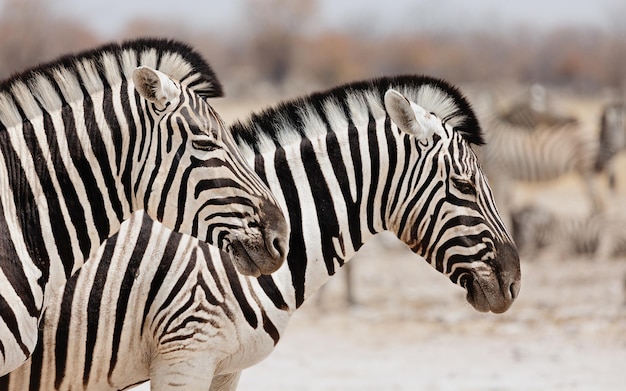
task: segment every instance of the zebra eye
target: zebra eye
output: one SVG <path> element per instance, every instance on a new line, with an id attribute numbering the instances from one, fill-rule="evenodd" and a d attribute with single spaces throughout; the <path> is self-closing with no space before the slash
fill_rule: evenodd
<path id="1" fill-rule="evenodd" d="M 201 139 L 197 140 L 192 140 L 192 145 L 195 149 L 203 151 L 207 151 L 209 152 L 215 150 L 219 148 L 219 146 L 215 144 L 212 140 L 206 139 Z"/>
<path id="2" fill-rule="evenodd" d="M 468 195 L 476 195 L 476 189 L 474 185 L 469 181 L 464 179 L 457 178 L 453 178 L 452 181 L 455 188 L 462 193 Z"/>

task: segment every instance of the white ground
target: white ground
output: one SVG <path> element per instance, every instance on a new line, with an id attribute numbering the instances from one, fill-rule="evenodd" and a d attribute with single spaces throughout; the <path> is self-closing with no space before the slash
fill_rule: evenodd
<path id="1" fill-rule="evenodd" d="M 433 270 L 422 260 L 405 250 L 378 241 L 365 247 L 353 261 L 356 295 L 360 305 L 350 309 L 344 302 L 344 277 L 338 274 L 312 301 L 306 303 L 296 314 L 273 354 L 262 363 L 243 372 L 238 391 L 324 390 L 361 391 L 386 390 L 525 391 L 624 390 L 626 386 L 626 310 L 624 291 L 626 259 L 610 260 L 594 263 L 585 259 L 545 259 L 522 262 L 523 282 L 520 297 L 506 314 L 498 315 L 477 313 L 465 300 L 463 291 Z"/>
<path id="2" fill-rule="evenodd" d="M 342 278 L 338 277 L 322 292 L 321 301 L 308 303 L 294 316 L 285 337 L 267 360 L 243 373 L 239 390 L 494 390 L 626 390 L 626 307 L 624 303 L 624 282 L 626 259 L 592 263 L 584 259 L 527 261 L 523 263 L 523 287 L 519 299 L 507 313 L 499 315 L 477 313 L 464 301 L 464 291 L 451 284 L 422 261 L 405 252 L 393 251 L 391 256 L 372 247 L 371 254 L 363 254 L 353 263 L 359 307 L 350 310 L 342 303 Z"/>

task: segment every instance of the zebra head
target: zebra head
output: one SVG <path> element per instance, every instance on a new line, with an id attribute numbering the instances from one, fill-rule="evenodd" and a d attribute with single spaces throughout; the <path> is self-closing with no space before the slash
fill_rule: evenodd
<path id="1" fill-rule="evenodd" d="M 230 133 L 226 130 L 222 120 L 204 99 L 158 70 L 144 66 L 136 69 L 133 74 L 134 87 L 145 100 L 144 109 L 148 114 L 145 119 L 152 127 L 152 139 L 148 140 L 146 149 L 139 158 L 143 160 L 134 192 L 139 208 L 145 209 L 150 217 L 177 231 L 189 234 L 216 245 L 231 254 L 239 271 L 243 274 L 254 276 L 271 273 L 280 267 L 286 258 L 288 228 L 286 220 L 272 193 L 254 172 L 245 162 Z M 144 168 L 151 175 L 144 174 Z"/>
<path id="2" fill-rule="evenodd" d="M 415 252 L 423 257 L 440 272 L 467 290 L 467 299 L 478 311 L 500 313 L 508 309 L 517 295 L 520 287 L 520 265 L 516 247 L 498 215 L 491 190 L 469 142 L 480 143 L 480 133 L 464 134 L 462 130 L 456 128 L 461 111 L 457 102 L 442 90 L 431 87 L 423 87 L 421 94 L 406 96 L 393 89 L 388 90 L 384 95 L 385 108 L 400 134 L 404 133 L 405 162 L 411 162 L 401 188 L 396 193 L 400 197 L 390 219 L 390 228 Z M 428 110 L 414 102 L 421 100 L 430 103 Z"/>

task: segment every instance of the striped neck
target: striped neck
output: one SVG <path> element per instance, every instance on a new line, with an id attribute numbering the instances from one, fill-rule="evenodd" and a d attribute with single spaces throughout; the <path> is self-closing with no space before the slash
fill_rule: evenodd
<path id="1" fill-rule="evenodd" d="M 392 228 L 388 222 L 396 219 L 395 209 L 405 205 L 393 202 L 392 198 L 401 190 L 397 185 L 407 173 L 399 165 L 406 165 L 405 159 L 414 160 L 418 155 L 407 156 L 406 149 L 410 146 L 393 125 L 383 109 L 371 113 L 354 117 L 342 124 L 332 118 L 328 118 L 330 126 L 327 133 L 309 133 L 310 137 L 296 137 L 282 140 L 282 145 L 272 150 L 257 154 L 252 159 L 257 173 L 268 185 L 287 214 L 291 225 L 290 250 L 287 263 L 270 277 L 259 278 L 270 286 L 279 280 L 278 287 L 283 287 L 282 295 L 290 308 L 295 309 L 320 288 L 346 261 L 351 259 L 359 248 L 375 234 Z"/>
<path id="2" fill-rule="evenodd" d="M 415 232 L 405 233 L 420 216 L 429 219 L 431 215 L 420 215 L 428 197 L 440 196 L 442 185 L 434 190 L 440 193 L 429 192 L 428 175 L 440 177 L 450 164 L 441 166 L 433 161 L 436 149 L 445 148 L 439 136 L 419 142 L 407 134 L 399 131 L 386 114 L 383 99 L 388 89 L 397 86 L 414 101 L 446 121 L 446 129 L 454 129 L 454 142 L 481 144 L 483 140 L 478 124 L 467 102 L 456 89 L 439 80 L 417 76 L 402 76 L 355 83 L 282 104 L 252 116 L 248 121 L 234 124 L 231 129 L 243 153 L 254 165 L 256 171 L 266 182 L 287 213 L 291 224 L 290 251 L 287 264 L 271 277 L 263 277 L 259 280 L 270 297 L 278 286 L 288 290 L 282 294 L 295 299 L 288 306 L 295 309 L 319 287 L 375 233 L 389 229 L 409 239 L 418 237 Z M 421 162 L 431 159 L 428 173 L 421 172 Z M 412 249 L 418 252 L 420 243 L 410 243 Z M 450 130 L 444 137 L 452 142 Z M 402 226 L 409 217 L 411 224 Z M 274 300 L 275 305 L 280 308 L 279 300 Z"/>

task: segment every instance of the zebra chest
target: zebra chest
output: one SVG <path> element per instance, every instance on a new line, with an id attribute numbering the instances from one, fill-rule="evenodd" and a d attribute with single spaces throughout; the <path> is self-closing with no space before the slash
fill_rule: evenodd
<path id="1" fill-rule="evenodd" d="M 258 308 L 259 312 L 258 322 L 250 322 L 250 316 L 246 321 L 243 317 L 234 323 L 237 325 L 235 349 L 219 362 L 216 373 L 229 373 L 243 370 L 257 364 L 266 358 L 272 353 L 284 332 L 287 326 L 290 316 L 288 312 L 279 310 L 271 311 L 268 315 L 262 308 Z"/>
<path id="2" fill-rule="evenodd" d="M 165 310 L 156 315 L 153 322 L 163 325 L 157 333 L 159 336 L 156 350 L 164 361 L 178 362 L 184 356 L 187 362 L 193 362 L 193 357 L 199 356 L 204 357 L 204 363 L 197 363 L 201 367 L 205 365 L 207 360 L 214 363 L 216 367 L 215 374 L 240 371 L 261 361 L 272 352 L 287 323 L 286 311 L 277 310 L 267 314 L 263 305 L 253 299 L 254 294 L 249 290 L 249 286 L 244 285 L 223 294 L 209 281 L 209 277 L 201 267 L 197 276 L 203 275 L 207 278 L 189 278 L 185 286 Z M 231 281 L 231 288 L 238 285 Z"/>
<path id="3" fill-rule="evenodd" d="M 218 363 L 216 374 L 238 372 L 257 364 L 269 356 L 273 351 L 275 347 L 273 339 L 262 329 L 258 329 L 238 334 L 238 346 L 231 354 L 227 356 Z"/>

